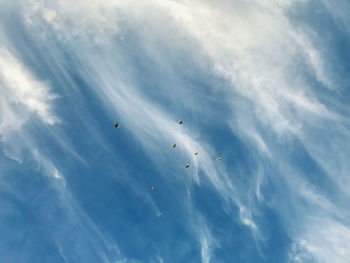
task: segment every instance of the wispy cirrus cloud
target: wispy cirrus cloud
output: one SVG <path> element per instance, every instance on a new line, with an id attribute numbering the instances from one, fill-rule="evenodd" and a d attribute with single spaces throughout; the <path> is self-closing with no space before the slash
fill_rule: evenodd
<path id="1" fill-rule="evenodd" d="M 195 192 L 193 187 L 209 185 L 223 201 L 223 212 L 250 229 L 256 242 L 264 244 L 268 243 L 267 232 L 262 226 L 266 205 L 276 213 L 290 239 L 290 260 L 298 261 L 311 258 L 326 262 L 332 257 L 340 261 L 346 254 L 346 246 L 339 245 L 348 239 L 348 227 L 342 220 L 349 218 L 342 200 L 347 197 L 349 183 L 347 176 L 350 169 L 346 161 L 348 154 L 349 122 L 344 113 L 349 109 L 336 96 L 343 91 L 339 88 L 343 76 L 337 75 L 324 50 L 322 38 L 305 19 L 298 17 L 298 12 L 313 5 L 308 1 L 197 1 L 77 1 L 73 7 L 70 1 L 36 1 L 22 2 L 24 23 L 27 29 L 49 46 L 52 40 L 68 50 L 75 67 L 75 72 L 86 84 L 85 88 L 97 95 L 110 119 L 118 117 L 130 134 L 141 147 L 159 175 L 168 185 L 184 182 L 187 193 Z M 18 61 L 6 53 L 13 66 L 2 74 L 7 87 L 10 82 L 15 87 L 5 101 L 7 105 L 14 94 L 18 96 L 18 101 L 49 125 L 57 121 L 49 106 L 52 97 L 43 84 L 28 73 Z M 194 214 L 184 223 L 200 245 L 202 262 L 210 262 L 219 246 L 203 213 L 192 204 L 191 194 L 178 196 L 178 201 Z M 226 159 L 219 168 L 215 162 L 220 143 L 239 140 L 243 157 Z M 225 133 L 226 140 L 221 141 L 202 129 L 196 119 L 201 119 L 229 127 L 229 133 Z M 128 182 L 161 218 L 162 210 L 150 194 L 144 191 L 130 178 Z M 311 165 L 321 181 L 329 180 L 336 185 L 331 191 L 322 184 L 318 187 L 309 186 Z M 62 62 L 61 50 L 55 46 L 50 49 L 54 60 L 61 70 L 69 71 L 66 61 Z M 10 127 L 18 115 L 10 106 L 6 107 L 9 118 L 2 126 Z M 189 160 L 193 169 L 180 176 L 177 166 Z M 163 145 L 170 145 L 175 140 L 179 146 L 175 159 Z M 346 26 L 346 17 L 337 9 L 330 14 Z M 28 92 L 18 88 L 19 83 L 37 87 Z M 297 158 L 301 154 L 310 161 L 309 167 Z M 312 197 L 324 195 L 322 207 Z M 59 168 L 47 167 L 57 178 Z M 187 117 L 182 127 L 176 123 L 183 116 Z M 314 218 L 315 213 L 322 213 L 326 219 Z M 91 124 L 85 124 L 90 132 L 97 129 Z M 199 159 L 193 156 L 194 151 L 200 151 Z M 62 95 L 69 96 L 69 86 Z M 101 145 L 107 142 L 101 139 L 97 144 Z M 330 4 L 323 1 L 328 10 Z M 319 227 L 325 230 L 317 234 Z M 291 204 L 286 210 L 284 204 Z M 292 223 L 287 217 L 294 217 Z M 201 223 L 196 227 L 198 217 Z M 227 153 L 236 152 L 236 148 Z M 327 236 L 332 237 L 321 242 Z"/>
<path id="2" fill-rule="evenodd" d="M 346 226 L 338 222 L 331 219 L 321 218 L 313 218 L 305 225 L 304 234 L 299 237 L 293 245 L 290 257 L 290 262 L 329 262 L 342 262 L 350 257 L 349 250 L 349 245 L 350 229 Z"/>
<path id="3" fill-rule="evenodd" d="M 51 102 L 55 96 L 51 94 L 50 89 L 45 83 L 36 79 L 7 49 L 3 47 L 0 51 L 0 57 L 2 96 L 2 111 L 3 115 L 1 119 L 0 132 L 3 133 L 8 129 L 18 129 L 30 116 L 30 114 L 37 114 L 38 116 L 43 122 L 51 125 L 58 121 L 58 119 L 51 110 Z"/>

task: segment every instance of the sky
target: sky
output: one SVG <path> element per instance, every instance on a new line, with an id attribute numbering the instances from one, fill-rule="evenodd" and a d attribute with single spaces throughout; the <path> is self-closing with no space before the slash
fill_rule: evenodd
<path id="1" fill-rule="evenodd" d="M 181 262 L 223 263 L 228 262 L 345 263 L 350 261 L 350 2 L 345 0 L 76 0 L 0 0 L 0 261 L 9 263 L 38 262 L 170 263 Z"/>

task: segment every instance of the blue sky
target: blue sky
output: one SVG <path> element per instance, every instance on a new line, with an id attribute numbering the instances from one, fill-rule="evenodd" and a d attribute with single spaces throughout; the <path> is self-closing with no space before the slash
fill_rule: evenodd
<path id="1" fill-rule="evenodd" d="M 201 262 L 324 262 L 341 263 L 350 261 L 350 123 L 349 117 L 350 81 L 350 3 L 345 0 L 218 0 L 185 0 L 181 1 L 161 0 L 78 0 L 73 2 L 68 0 L 0 0 L 0 262 L 96 262 L 126 263 Z M 116 120 L 121 126 L 114 128 Z M 222 156 L 221 164 L 215 160 Z"/>

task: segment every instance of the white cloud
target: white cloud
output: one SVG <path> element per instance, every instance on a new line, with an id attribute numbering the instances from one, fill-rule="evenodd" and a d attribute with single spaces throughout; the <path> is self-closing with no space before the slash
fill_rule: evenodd
<path id="1" fill-rule="evenodd" d="M 122 4 L 122 1 L 107 1 L 99 0 L 77 1 L 72 6 L 71 1 L 64 0 L 58 1 L 52 1 L 42 0 L 38 1 L 34 0 L 27 1 L 24 2 L 25 10 L 25 21 L 32 26 L 43 26 L 43 31 L 48 29 L 47 25 L 42 25 L 43 20 L 56 31 L 57 36 L 63 40 L 68 40 L 73 37 L 78 37 L 88 41 L 92 40 L 97 43 L 108 42 L 110 37 L 118 32 L 117 22 L 120 17 L 114 8 Z"/>
<path id="2" fill-rule="evenodd" d="M 18 129 L 24 123 L 28 120 L 31 114 L 35 113 L 43 122 L 51 125 L 58 121 L 58 118 L 51 112 L 51 102 L 54 97 L 50 92 L 50 90 L 48 86 L 34 77 L 6 48 L 0 48 L 0 62 L 1 98 L 2 102 L 1 105 L 0 134 L 6 133 L 6 130 Z"/>
<path id="3" fill-rule="evenodd" d="M 35 77 L 12 53 L 4 47 L 0 47 L 0 137 L 4 154 L 9 158 L 21 163 L 24 161 L 21 155 L 22 150 L 27 146 L 31 149 L 30 143 L 32 135 L 28 134 L 25 130 L 21 130 L 22 126 L 28 122 L 33 121 L 35 116 L 44 124 L 52 125 L 60 121 L 52 111 L 52 101 L 55 97 L 50 91 L 50 87 L 46 84 Z"/>
<path id="4" fill-rule="evenodd" d="M 305 262 L 311 259 L 316 262 L 324 263 L 328 262 L 341 263 L 346 262 L 346 260 L 350 258 L 350 228 L 342 224 L 331 219 L 323 218 L 314 218 L 304 226 L 303 233 L 293 245 L 292 250 L 290 253 L 290 262 Z"/>

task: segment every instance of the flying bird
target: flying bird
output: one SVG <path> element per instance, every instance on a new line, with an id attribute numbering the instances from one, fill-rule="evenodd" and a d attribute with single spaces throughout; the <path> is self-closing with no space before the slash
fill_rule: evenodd
<path id="1" fill-rule="evenodd" d="M 190 166 L 188 162 L 186 165 L 186 168 L 190 168 L 188 167 Z"/>
<path id="2" fill-rule="evenodd" d="M 115 127 L 118 128 L 119 128 L 119 123 L 117 123 L 119 122 L 115 123 Z"/>
<path id="3" fill-rule="evenodd" d="M 220 157 L 216 159 L 219 163 L 220 162 L 222 161 L 222 158 Z"/>
<path id="4" fill-rule="evenodd" d="M 177 147 L 176 146 L 176 143 L 173 143 L 173 148 Z"/>
<path id="5" fill-rule="evenodd" d="M 182 124 L 184 122 L 181 120 L 180 119 L 179 124 Z"/>
<path id="6" fill-rule="evenodd" d="M 196 152 L 195 151 L 194 155 L 198 155 L 200 153 Z"/>
<path id="7" fill-rule="evenodd" d="M 154 186 L 152 186 L 152 190 L 155 190 L 157 188 Z"/>

